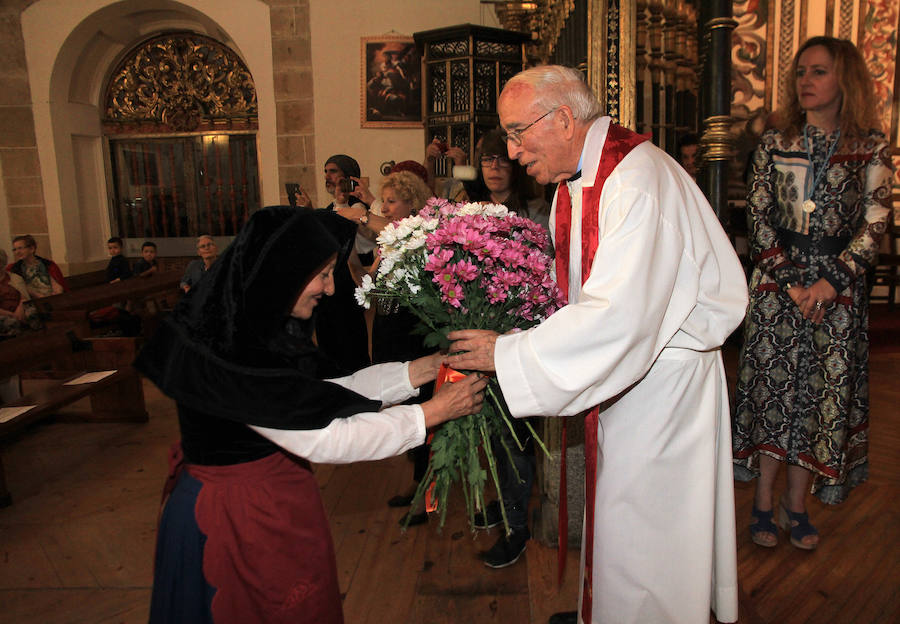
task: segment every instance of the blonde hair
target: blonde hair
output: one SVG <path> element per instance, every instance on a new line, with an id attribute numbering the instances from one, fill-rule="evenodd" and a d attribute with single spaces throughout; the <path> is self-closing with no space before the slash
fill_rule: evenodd
<path id="1" fill-rule="evenodd" d="M 564 106 L 569 107 L 575 118 L 585 123 L 593 121 L 604 114 L 603 107 L 578 70 L 560 65 L 542 65 L 525 70 L 512 77 L 506 84 L 503 90 L 520 83 L 534 88 L 535 96 L 535 105 L 548 111 Z"/>
<path id="2" fill-rule="evenodd" d="M 805 111 L 801 108 L 797 91 L 797 70 L 800 56 L 808 49 L 815 46 L 823 46 L 834 61 L 834 68 L 842 98 L 838 121 L 842 139 L 846 137 L 859 137 L 867 135 L 871 130 L 880 130 L 881 124 L 874 106 L 874 90 L 872 80 L 864 59 L 853 43 L 847 40 L 824 36 L 817 36 L 806 40 L 801 46 L 795 56 L 787 77 L 787 103 L 777 114 L 777 127 L 787 139 L 793 138 L 800 133 L 806 120 Z"/>
<path id="3" fill-rule="evenodd" d="M 418 176 L 408 171 L 399 171 L 387 175 L 382 181 L 382 192 L 388 188 L 393 189 L 400 200 L 408 203 L 412 206 L 411 214 L 415 214 L 423 207 L 432 194 L 425 182 Z"/>

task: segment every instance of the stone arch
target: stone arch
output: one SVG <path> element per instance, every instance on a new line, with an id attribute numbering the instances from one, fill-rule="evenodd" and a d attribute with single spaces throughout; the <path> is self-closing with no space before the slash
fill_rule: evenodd
<path id="1" fill-rule="evenodd" d="M 73 3 L 66 0 L 41 0 L 22 12 L 22 23 L 28 66 L 49 234 L 54 254 L 72 273 L 99 268 L 106 262 L 105 241 L 110 234 L 109 209 L 111 193 L 108 175 L 110 165 L 103 130 L 103 94 L 109 76 L 127 51 L 141 41 L 160 33 L 185 30 L 221 42 L 236 53 L 249 70 L 262 96 L 259 106 L 258 150 L 262 189 L 277 199 L 277 163 L 269 7 L 261 1 L 249 2 L 237 12 L 214 0 L 103 0 L 91 3 Z M 173 241 L 174 248 L 159 250 L 164 254 L 180 255 L 193 252 Z"/>

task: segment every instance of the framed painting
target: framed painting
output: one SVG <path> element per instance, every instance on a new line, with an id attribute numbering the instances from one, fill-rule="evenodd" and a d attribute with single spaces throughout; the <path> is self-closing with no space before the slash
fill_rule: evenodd
<path id="1" fill-rule="evenodd" d="M 421 80 L 421 61 L 412 37 L 392 36 L 364 37 L 361 41 L 361 128 L 409 128 L 422 127 Z"/>

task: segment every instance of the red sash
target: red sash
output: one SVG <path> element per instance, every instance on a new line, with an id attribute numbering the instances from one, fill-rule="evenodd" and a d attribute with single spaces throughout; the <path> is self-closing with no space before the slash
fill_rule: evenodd
<path id="1" fill-rule="evenodd" d="M 583 187 L 581 218 L 581 280 L 583 285 L 589 276 L 599 240 L 599 199 L 606 180 L 614 169 L 633 148 L 650 138 L 637 134 L 616 124 L 610 124 L 602 150 L 595 180 L 592 187 Z M 591 622 L 592 601 L 593 528 L 596 485 L 597 441 L 599 409 L 595 407 L 588 412 L 585 421 L 585 541 L 584 545 L 585 563 L 582 603 L 582 618 L 584 622 Z M 556 276 L 558 285 L 568 299 L 569 293 L 570 234 L 572 216 L 571 200 L 566 183 L 558 183 L 555 222 Z M 568 530 L 566 468 L 566 424 L 563 420 L 560 476 L 559 539 L 558 548 L 559 580 L 561 581 L 566 559 Z"/>

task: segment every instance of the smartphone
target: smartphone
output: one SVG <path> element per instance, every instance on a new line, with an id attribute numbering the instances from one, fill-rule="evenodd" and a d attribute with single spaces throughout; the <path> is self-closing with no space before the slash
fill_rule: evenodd
<path id="1" fill-rule="evenodd" d="M 453 168 L 453 160 L 446 156 L 438 157 L 435 162 L 435 177 L 447 177 L 451 176 Z"/>
<path id="2" fill-rule="evenodd" d="M 357 185 L 356 181 L 352 180 L 348 178 L 343 178 L 338 181 L 340 191 L 343 193 L 349 193 L 355 190 Z"/>
<path id="3" fill-rule="evenodd" d="M 300 185 L 297 183 L 286 183 L 285 188 L 288 200 L 291 206 L 295 208 L 297 207 L 297 197 L 300 193 Z"/>

